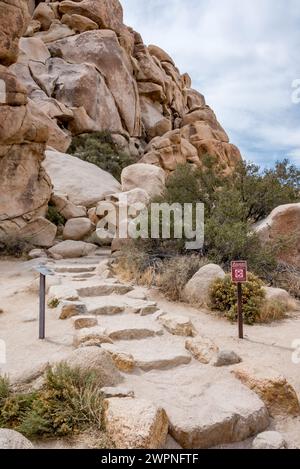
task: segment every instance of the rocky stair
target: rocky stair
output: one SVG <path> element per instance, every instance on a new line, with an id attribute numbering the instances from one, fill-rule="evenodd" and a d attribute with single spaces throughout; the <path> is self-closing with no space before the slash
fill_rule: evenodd
<path id="1" fill-rule="evenodd" d="M 95 268 L 95 257 L 84 262 L 80 260 L 64 263 L 56 263 L 56 272 L 64 276 L 62 282 L 76 290 L 82 302 L 86 305 L 86 314 L 76 323 L 79 330 L 74 330 L 74 345 L 80 347 L 87 345 L 98 345 L 109 353 L 123 374 L 125 387 L 130 389 L 135 398 L 147 399 L 166 410 L 169 421 L 170 433 L 182 448 L 209 448 L 223 444 L 241 441 L 256 433 L 265 430 L 270 422 L 268 412 L 262 401 L 252 392 L 233 377 L 227 369 L 219 369 L 197 362 L 185 347 L 187 337 L 172 335 L 159 319 L 157 304 L 148 300 L 142 290 L 135 291 L 132 286 L 123 284 L 114 279 L 105 279 L 98 275 Z"/>

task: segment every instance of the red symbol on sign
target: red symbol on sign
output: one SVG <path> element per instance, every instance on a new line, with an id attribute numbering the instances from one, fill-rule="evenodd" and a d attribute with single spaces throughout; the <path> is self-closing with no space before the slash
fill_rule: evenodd
<path id="1" fill-rule="evenodd" d="M 247 282 L 247 262 L 245 261 L 235 261 L 231 263 L 232 282 L 237 283 L 243 283 Z"/>

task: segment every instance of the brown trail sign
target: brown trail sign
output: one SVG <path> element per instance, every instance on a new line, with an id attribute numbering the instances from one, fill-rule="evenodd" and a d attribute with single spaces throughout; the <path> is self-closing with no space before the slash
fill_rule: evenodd
<path id="1" fill-rule="evenodd" d="M 242 339 L 244 338 L 243 325 L 243 321 L 242 298 L 242 283 L 247 282 L 247 277 L 248 269 L 246 261 L 233 261 L 231 264 L 231 272 L 232 282 L 237 284 L 237 300 L 238 318 L 239 338 Z"/>

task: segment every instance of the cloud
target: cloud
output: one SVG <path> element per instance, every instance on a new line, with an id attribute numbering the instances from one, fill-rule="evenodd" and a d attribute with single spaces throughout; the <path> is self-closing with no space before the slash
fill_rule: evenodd
<path id="1" fill-rule="evenodd" d="M 300 61 L 298 57 L 300 46 L 300 15 L 299 0 L 242 0 L 129 0 L 120 0 L 124 8 L 126 23 L 140 32 L 147 44 L 154 43 L 165 49 L 174 59 L 182 72 L 188 72 L 193 80 L 193 86 L 203 93 L 233 141 L 240 147 L 246 159 L 255 161 L 267 166 L 271 165 L 276 159 L 288 156 L 299 165 L 300 131 L 300 104 L 292 103 L 292 82 L 300 77 Z"/>

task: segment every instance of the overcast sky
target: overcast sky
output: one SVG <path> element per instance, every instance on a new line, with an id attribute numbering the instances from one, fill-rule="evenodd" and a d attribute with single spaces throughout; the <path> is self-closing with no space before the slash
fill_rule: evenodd
<path id="1" fill-rule="evenodd" d="M 156 44 L 165 49 L 174 59 L 181 72 L 187 72 L 191 75 L 194 87 L 204 94 L 207 102 L 215 111 L 219 120 L 229 134 L 232 142 L 238 145 L 245 159 L 254 161 L 264 166 L 271 166 L 276 160 L 288 157 L 300 167 L 300 99 L 298 105 L 292 102 L 292 82 L 298 78 L 300 90 L 300 0 L 120 0 L 124 8 L 125 22 L 141 33 L 146 44 Z"/>

